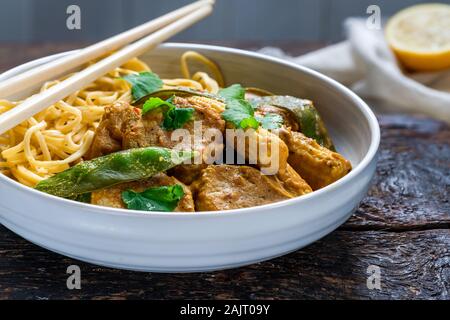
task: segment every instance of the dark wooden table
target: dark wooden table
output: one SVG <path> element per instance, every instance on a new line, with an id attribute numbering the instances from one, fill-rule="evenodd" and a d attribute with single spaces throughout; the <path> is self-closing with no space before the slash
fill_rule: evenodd
<path id="1" fill-rule="evenodd" d="M 4 227 L 0 227 L 0 299 L 228 299 L 450 299 L 450 127 L 442 122 L 416 116 L 378 115 L 382 133 L 379 162 L 373 186 L 355 214 L 340 228 L 323 239 L 301 250 L 273 260 L 237 269 L 209 273 L 187 274 L 163 274 L 123 271 L 99 267 L 60 256 L 34 245 L 12 233 Z M 0 46 L 0 69 L 3 70 L 33 58 L 76 47 L 77 44 L 66 45 Z M 66 286 L 66 268 L 73 263 L 81 267 L 82 290 L 68 290 Z M 367 285 L 370 265 L 380 268 L 380 289 L 369 289 Z M 297 55 L 318 45 L 280 44 L 290 52 Z M 258 43 L 232 44 L 247 48 L 261 47 Z"/>

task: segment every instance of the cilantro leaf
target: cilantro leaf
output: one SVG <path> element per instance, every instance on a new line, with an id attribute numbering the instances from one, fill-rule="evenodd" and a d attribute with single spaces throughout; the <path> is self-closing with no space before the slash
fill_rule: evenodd
<path id="1" fill-rule="evenodd" d="M 181 185 L 176 184 L 169 186 L 153 187 L 141 192 L 135 192 L 131 190 L 122 191 L 122 199 L 128 209 L 146 211 L 156 211 L 171 212 L 177 207 L 179 202 L 184 197 L 184 191 Z"/>
<path id="2" fill-rule="evenodd" d="M 245 89 L 239 84 L 235 84 L 228 87 L 220 90 L 219 95 L 225 99 L 226 103 L 225 110 L 222 114 L 222 118 L 227 121 L 232 123 L 237 129 L 241 129 L 252 128 L 257 129 L 259 125 L 258 121 L 254 118 L 254 112 L 253 108 L 249 102 L 245 100 Z"/>
<path id="3" fill-rule="evenodd" d="M 231 99 L 237 99 L 244 100 L 245 98 L 245 89 L 239 84 L 234 84 L 226 88 L 220 89 L 218 94 L 226 100 Z"/>
<path id="4" fill-rule="evenodd" d="M 222 118 L 227 121 L 232 123 L 237 128 L 245 129 L 250 128 L 257 129 L 260 125 L 265 129 L 276 129 L 280 128 L 283 122 L 283 119 L 280 115 L 272 113 L 267 114 L 263 117 L 257 116 L 255 118 L 254 111 L 255 107 L 249 102 L 245 100 L 245 89 L 239 84 L 234 84 L 219 91 L 219 95 L 225 99 L 226 103 L 225 110 L 222 114 Z"/>
<path id="5" fill-rule="evenodd" d="M 254 117 L 248 117 L 250 118 L 243 119 L 240 124 L 240 127 L 244 129 L 251 128 L 257 130 L 260 124 L 256 118 Z"/>
<path id="6" fill-rule="evenodd" d="M 283 118 L 279 114 L 273 113 L 268 113 L 263 116 L 265 117 L 258 117 L 256 118 L 261 125 L 264 129 L 272 130 L 277 129 L 281 127 L 283 123 Z"/>
<path id="7" fill-rule="evenodd" d="M 259 124 L 254 117 L 254 112 L 252 107 L 247 101 L 243 100 L 227 100 L 226 107 L 225 111 L 222 114 L 222 118 L 227 121 L 232 123 L 236 128 L 240 128 L 245 129 L 250 127 L 256 129 L 258 128 Z"/>
<path id="8" fill-rule="evenodd" d="M 165 130 L 172 130 L 177 129 L 183 127 L 185 123 L 192 119 L 195 110 L 192 108 L 178 108 L 172 104 L 172 98 L 165 100 L 155 97 L 150 97 L 144 104 L 142 108 L 142 115 L 143 115 L 154 109 L 164 107 L 164 118 L 162 126 Z"/>
<path id="9" fill-rule="evenodd" d="M 170 101 L 166 101 L 161 99 L 162 98 L 151 97 L 153 98 L 149 98 L 144 104 L 142 108 L 142 115 L 143 115 L 154 109 L 159 108 L 165 106 L 169 108 L 169 109 L 176 108 Z"/>
<path id="10" fill-rule="evenodd" d="M 163 81 L 159 77 L 158 75 L 152 72 L 142 72 L 138 74 L 132 74 L 125 76 L 122 78 L 128 82 L 132 85 L 132 94 L 135 101 L 157 90 L 161 89 L 163 85 Z"/>
<path id="11" fill-rule="evenodd" d="M 167 130 L 172 130 L 176 129 L 181 128 L 192 118 L 194 113 L 194 109 L 192 108 L 171 108 L 164 114 L 163 128 Z"/>

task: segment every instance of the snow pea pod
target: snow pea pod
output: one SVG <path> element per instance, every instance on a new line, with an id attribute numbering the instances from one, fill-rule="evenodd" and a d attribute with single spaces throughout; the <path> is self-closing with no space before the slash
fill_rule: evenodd
<path id="1" fill-rule="evenodd" d="M 164 100 L 168 99 L 174 96 L 182 97 L 199 96 L 208 98 L 223 102 L 225 100 L 219 96 L 207 92 L 203 92 L 187 88 L 182 89 L 178 88 L 176 89 L 163 89 L 157 90 L 141 98 L 132 104 L 137 106 L 141 105 L 151 97 L 155 97 L 160 98 Z"/>
<path id="2" fill-rule="evenodd" d="M 289 96 L 266 96 L 262 97 L 257 97 L 250 100 L 251 103 L 255 109 L 265 105 L 269 105 L 288 110 L 293 114 L 300 128 L 300 130 L 304 135 L 317 141 L 320 145 L 329 149 L 335 151 L 334 145 L 320 116 L 312 101 Z"/>
<path id="3" fill-rule="evenodd" d="M 157 147 L 147 147 L 121 151 L 80 163 L 37 184 L 36 189 L 53 195 L 68 198 L 73 198 L 79 195 L 114 185 L 119 183 L 149 178 L 157 173 L 165 171 L 195 156 L 195 152 L 191 151 L 177 151 L 165 148 Z"/>

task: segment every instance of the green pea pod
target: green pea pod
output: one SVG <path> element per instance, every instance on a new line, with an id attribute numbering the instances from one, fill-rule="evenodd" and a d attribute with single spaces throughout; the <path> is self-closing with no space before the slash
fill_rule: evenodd
<path id="1" fill-rule="evenodd" d="M 321 145 L 335 152 L 335 148 L 324 124 L 317 110 L 311 101 L 290 96 L 266 96 L 262 97 L 252 98 L 251 103 L 255 109 L 264 105 L 269 105 L 288 110 L 293 113 L 302 133 L 306 136 L 314 139 Z"/>
<path id="2" fill-rule="evenodd" d="M 183 97 L 195 96 L 199 96 L 208 98 L 224 102 L 222 98 L 216 95 L 205 92 L 202 92 L 187 88 L 182 89 L 176 88 L 178 89 L 163 89 L 155 91 L 141 98 L 134 103 L 134 105 L 141 105 L 146 102 L 149 98 L 156 97 L 161 99 L 166 100 L 174 96 Z"/>
<path id="3" fill-rule="evenodd" d="M 82 162 L 37 184 L 36 189 L 50 194 L 66 198 L 73 198 L 79 195 L 114 185 L 119 183 L 144 179 L 169 169 L 195 156 L 195 152 L 191 151 L 177 151 L 165 148 L 155 147 L 148 147 L 146 148 L 131 149 L 114 153 L 88 161 Z"/>

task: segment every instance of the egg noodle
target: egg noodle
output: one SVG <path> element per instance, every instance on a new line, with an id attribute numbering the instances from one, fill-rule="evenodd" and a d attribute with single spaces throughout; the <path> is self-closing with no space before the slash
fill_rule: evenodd
<path id="1" fill-rule="evenodd" d="M 7 175 L 28 186 L 33 187 L 40 181 L 67 169 L 72 165 L 80 162 L 92 143 L 95 131 L 103 115 L 105 106 L 119 101 L 132 102 L 131 85 L 120 77 L 150 70 L 147 64 L 135 57 L 120 67 L 115 69 L 84 88 L 59 101 L 0 136 L 0 172 Z M 224 85 L 223 77 L 218 67 L 210 60 L 196 52 L 188 51 L 181 56 L 181 71 L 184 78 L 174 79 L 163 79 L 164 88 L 185 87 L 215 93 Z M 204 72 L 197 72 L 191 77 L 188 65 L 188 60 L 194 60 L 208 67 L 212 73 L 213 77 Z M 23 101 L 16 101 L 0 100 L 0 115 L 19 105 Z M 61 79 L 47 82 L 41 87 L 40 92 L 44 91 L 72 75 L 69 75 Z"/>

